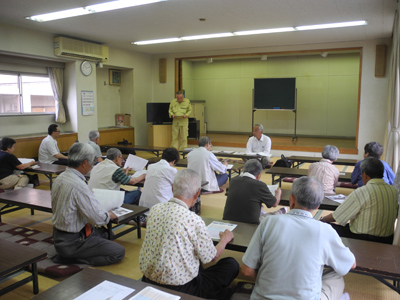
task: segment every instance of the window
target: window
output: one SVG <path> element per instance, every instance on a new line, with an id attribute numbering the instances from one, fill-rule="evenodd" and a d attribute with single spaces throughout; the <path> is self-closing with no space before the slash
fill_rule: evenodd
<path id="1" fill-rule="evenodd" d="M 55 102 L 49 78 L 45 76 L 37 76 L 18 74 L 19 75 L 5 74 L 0 74 L 0 114 L 15 114 L 38 113 L 55 113 Z"/>

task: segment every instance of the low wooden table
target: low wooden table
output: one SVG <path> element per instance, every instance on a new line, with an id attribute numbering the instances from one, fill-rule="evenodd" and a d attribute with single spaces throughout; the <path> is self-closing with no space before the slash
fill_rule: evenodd
<path id="1" fill-rule="evenodd" d="M 145 288 L 149 286 L 174 295 L 180 296 L 182 300 L 198 300 L 203 299 L 197 297 L 160 287 L 146 283 L 122 276 L 113 274 L 108 272 L 97 269 L 85 268 L 84 270 L 66 279 L 47 290 L 32 298 L 32 300 L 69 300 L 74 299 L 83 294 L 92 288 L 106 280 L 128 287 L 135 289 L 135 291 L 123 299 L 125 300 L 129 299 Z"/>
<path id="2" fill-rule="evenodd" d="M 285 168 L 283 167 L 271 167 L 273 168 L 267 170 L 265 173 L 267 174 L 271 174 L 272 176 L 272 184 L 280 183 L 279 184 L 279 186 L 281 186 L 281 182 L 284 177 L 298 177 L 307 176 L 308 174 L 308 169 Z M 351 173 L 347 173 L 343 174 L 339 175 L 339 181 L 351 182 Z"/>
<path id="3" fill-rule="evenodd" d="M 33 173 L 42 174 L 46 176 L 49 179 L 50 183 L 50 190 L 52 187 L 53 179 L 53 175 L 58 175 L 65 171 L 66 170 L 66 166 L 62 165 L 52 164 L 37 162 L 37 166 L 40 166 L 37 168 L 28 168 L 23 171 L 26 173 Z"/>
<path id="4" fill-rule="evenodd" d="M 319 209 L 332 211 L 336 210 L 340 203 L 336 202 L 325 197 L 324 198 L 319 208 Z M 289 206 L 290 190 L 282 189 L 282 193 L 280 203 L 279 201 L 279 205 L 285 206 Z"/>
<path id="5" fill-rule="evenodd" d="M 101 148 L 103 152 L 105 152 L 110 148 L 116 148 L 122 151 L 131 152 L 131 153 L 135 153 L 135 151 L 146 151 L 154 153 L 157 157 L 159 157 L 161 152 L 166 148 L 164 147 L 159 147 L 143 145 L 126 145 L 112 144 L 108 144 L 106 145 L 100 145 Z"/>
<path id="6" fill-rule="evenodd" d="M 305 163 L 311 163 L 318 162 L 323 158 L 321 157 L 317 157 L 299 156 L 289 156 L 291 157 L 287 157 L 287 159 L 293 162 L 292 168 L 298 168 L 300 164 Z M 355 165 L 358 161 L 355 159 L 343 159 L 339 158 L 332 164 L 342 165 L 355 166 Z"/>
<path id="7" fill-rule="evenodd" d="M 0 281 L 4 281 L 14 277 L 14 275 L 22 271 L 27 271 L 33 273 L 30 276 L 14 283 L 0 290 L 0 296 L 27 283 L 31 281 L 33 282 L 33 293 L 38 294 L 39 290 L 37 266 L 36 263 L 41 259 L 47 256 L 46 252 L 30 247 L 28 247 L 12 242 L 6 240 L 0 239 Z M 31 271 L 27 268 L 31 264 Z"/>

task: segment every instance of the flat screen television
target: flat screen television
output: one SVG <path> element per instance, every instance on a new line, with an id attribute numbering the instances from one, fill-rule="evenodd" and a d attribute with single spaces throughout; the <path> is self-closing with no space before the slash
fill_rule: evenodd
<path id="1" fill-rule="evenodd" d="M 296 110 L 296 78 L 254 78 L 254 96 L 253 109 L 277 109 Z"/>
<path id="2" fill-rule="evenodd" d="M 169 103 L 147 103 L 147 123 L 158 124 L 170 123 L 173 121 L 172 120 L 169 116 L 168 109 L 169 111 Z"/>

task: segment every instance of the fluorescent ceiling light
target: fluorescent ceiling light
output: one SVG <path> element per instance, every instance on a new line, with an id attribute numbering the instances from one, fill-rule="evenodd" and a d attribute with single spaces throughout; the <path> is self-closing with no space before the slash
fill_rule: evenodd
<path id="1" fill-rule="evenodd" d="M 28 17 L 25 19 L 28 19 L 39 22 L 44 22 L 49 21 L 66 18 L 79 16 L 84 15 L 92 13 L 82 7 L 81 8 L 77 8 L 66 10 L 55 12 Z"/>
<path id="2" fill-rule="evenodd" d="M 131 43 L 137 45 L 141 45 L 156 44 L 160 43 L 177 42 L 182 40 L 179 38 L 167 38 L 165 39 L 150 40 L 144 41 L 133 42 Z"/>
<path id="3" fill-rule="evenodd" d="M 43 22 L 55 20 L 84 15 L 88 14 L 101 12 L 119 9 L 141 5 L 154 3 L 168 0 L 118 0 L 116 1 L 107 2 L 89 6 L 76 8 L 55 12 L 27 17 L 25 18 L 27 19 L 40 22 Z"/>
<path id="4" fill-rule="evenodd" d="M 358 26 L 367 25 L 367 23 L 365 20 L 360 20 L 362 21 L 341 22 L 337 23 L 332 23 L 315 25 L 299 26 L 295 27 L 296 30 L 312 30 L 319 29 L 336 28 L 345 27 Z"/>
<path id="5" fill-rule="evenodd" d="M 192 36 L 181 37 L 182 40 L 193 40 L 204 39 L 213 38 L 228 37 L 233 36 L 233 33 L 229 32 L 225 33 L 221 33 L 213 34 L 200 35 Z"/>
<path id="6" fill-rule="evenodd" d="M 166 0 L 121 0 L 117 1 L 114 1 L 103 3 L 88 6 L 85 8 L 96 13 L 100 12 L 109 11 L 119 9 L 136 6 L 154 3 L 164 1 L 168 1 Z"/>
<path id="7" fill-rule="evenodd" d="M 235 35 L 241 36 L 244 35 L 249 35 L 264 34 L 271 33 L 286 32 L 295 31 L 294 27 L 286 27 L 282 28 L 264 29 L 257 30 L 239 31 L 232 33 Z"/>

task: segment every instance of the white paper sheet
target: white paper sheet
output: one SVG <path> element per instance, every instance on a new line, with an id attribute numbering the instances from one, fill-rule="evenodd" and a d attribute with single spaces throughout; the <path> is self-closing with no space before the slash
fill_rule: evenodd
<path id="1" fill-rule="evenodd" d="M 271 157 L 271 155 L 263 152 L 258 152 L 257 155 L 268 157 Z"/>
<path id="2" fill-rule="evenodd" d="M 27 158 L 18 158 L 19 161 L 23 164 L 28 163 L 36 160 L 33 159 Z"/>
<path id="3" fill-rule="evenodd" d="M 227 167 L 227 169 L 232 169 L 233 168 L 233 164 L 228 164 Z"/>
<path id="4" fill-rule="evenodd" d="M 142 290 L 137 294 L 128 300 L 177 300 L 181 298 L 180 296 L 173 295 L 159 290 L 149 286 Z M 114 299 L 115 298 L 111 299 L 114 300 Z"/>
<path id="5" fill-rule="evenodd" d="M 234 151 L 220 151 L 221 153 L 225 153 L 230 154 L 234 153 Z"/>
<path id="6" fill-rule="evenodd" d="M 331 200 L 336 202 L 341 203 L 346 199 L 346 196 L 342 194 L 336 194 L 338 195 L 327 196 L 325 197 Z"/>
<path id="7" fill-rule="evenodd" d="M 235 152 L 232 154 L 239 155 L 246 155 L 246 152 Z"/>
<path id="8" fill-rule="evenodd" d="M 219 232 L 223 232 L 227 229 L 231 231 L 232 231 L 236 228 L 237 224 L 226 223 L 222 222 L 214 221 L 207 226 L 207 227 L 210 237 L 215 240 L 219 240 L 220 239 Z"/>
<path id="9" fill-rule="evenodd" d="M 140 171 L 144 169 L 148 162 L 148 160 L 142 158 L 131 154 L 129 154 L 124 166 L 124 169 L 128 168 L 128 167 L 135 171 Z"/>
<path id="10" fill-rule="evenodd" d="M 184 151 L 189 151 L 189 152 L 193 150 L 195 148 L 185 148 Z"/>
<path id="11" fill-rule="evenodd" d="M 94 192 L 95 197 L 99 202 L 104 211 L 109 211 L 115 208 L 121 207 L 123 203 L 125 192 L 123 191 L 108 190 L 102 189 L 93 189 L 93 194 Z"/>
<path id="12" fill-rule="evenodd" d="M 246 155 L 251 156 L 255 156 L 258 154 L 254 152 L 247 152 Z"/>
<path id="13" fill-rule="evenodd" d="M 128 287 L 105 280 L 101 283 L 97 285 L 83 294 L 73 300 L 94 300 L 92 299 L 101 300 L 106 300 L 110 299 L 115 300 L 121 300 L 126 297 L 130 294 L 136 290 Z"/>
<path id="14" fill-rule="evenodd" d="M 112 209 L 112 212 L 118 217 L 125 215 L 134 211 L 132 210 L 121 207 L 117 207 L 119 208 Z"/>
<path id="15" fill-rule="evenodd" d="M 275 196 L 275 191 L 279 188 L 279 184 L 275 184 L 277 185 L 268 185 L 267 184 L 268 188 L 272 194 L 273 195 Z"/>
<path id="16" fill-rule="evenodd" d="M 142 174 L 147 174 L 147 170 L 140 170 L 142 171 L 138 171 L 134 173 L 134 174 L 129 177 L 134 178 L 140 177 Z"/>

